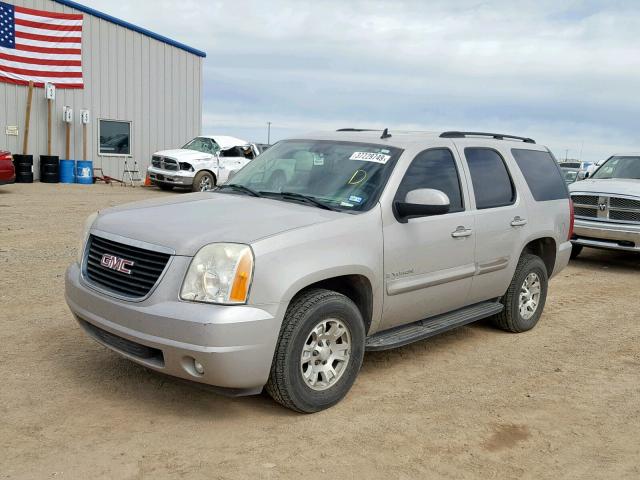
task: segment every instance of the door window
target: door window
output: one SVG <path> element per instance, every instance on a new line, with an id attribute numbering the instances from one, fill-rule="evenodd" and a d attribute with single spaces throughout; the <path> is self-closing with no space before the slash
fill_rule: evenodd
<path id="1" fill-rule="evenodd" d="M 498 152 L 489 148 L 473 147 L 469 147 L 464 150 L 472 181 L 477 209 L 484 209 L 493 208 L 510 205 L 515 202 L 516 195 L 514 186 L 504 161 Z"/>
<path id="2" fill-rule="evenodd" d="M 405 175 L 398 189 L 396 196 L 396 201 L 404 201 L 407 192 L 417 189 L 428 188 L 443 191 L 450 199 L 450 213 L 457 212 L 464 210 L 464 205 L 459 176 L 455 160 L 450 150 L 446 148 L 438 148 L 424 151 L 418 154 L 412 162 Z"/>

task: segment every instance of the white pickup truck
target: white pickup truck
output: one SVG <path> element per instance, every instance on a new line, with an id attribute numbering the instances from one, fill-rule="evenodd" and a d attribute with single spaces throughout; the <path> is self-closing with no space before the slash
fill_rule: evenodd
<path id="1" fill-rule="evenodd" d="M 196 191 L 207 191 L 224 182 L 228 179 L 230 173 L 240 169 L 259 154 L 259 150 L 255 145 L 243 140 L 228 136 L 213 135 L 209 136 L 198 136 L 179 149 L 159 151 L 153 154 L 151 164 L 148 168 L 148 173 L 151 183 L 165 190 L 170 190 L 175 187 L 186 188 Z"/>

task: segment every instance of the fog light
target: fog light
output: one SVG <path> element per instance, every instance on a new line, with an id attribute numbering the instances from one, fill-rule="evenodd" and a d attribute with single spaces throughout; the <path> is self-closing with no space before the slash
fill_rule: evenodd
<path id="1" fill-rule="evenodd" d="M 197 373 L 201 375 L 204 374 L 204 367 L 201 363 L 196 360 L 194 360 L 194 368 Z"/>

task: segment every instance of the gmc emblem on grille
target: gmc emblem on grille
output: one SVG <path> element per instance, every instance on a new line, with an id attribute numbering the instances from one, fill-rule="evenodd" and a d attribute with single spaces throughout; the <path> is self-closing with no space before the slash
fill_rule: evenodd
<path id="1" fill-rule="evenodd" d="M 101 259 L 100 263 L 103 267 L 123 273 L 130 275 L 132 272 L 128 267 L 134 266 L 135 262 L 130 260 L 128 260 L 112 255 L 108 254 L 104 254 Z"/>

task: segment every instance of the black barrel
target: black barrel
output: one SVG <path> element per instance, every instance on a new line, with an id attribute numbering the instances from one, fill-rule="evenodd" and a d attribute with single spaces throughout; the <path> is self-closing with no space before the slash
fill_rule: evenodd
<path id="1" fill-rule="evenodd" d="M 13 156 L 14 164 L 16 172 L 16 183 L 33 183 L 33 155 L 27 155 L 15 154 Z"/>
<path id="2" fill-rule="evenodd" d="M 40 181 L 43 183 L 59 183 L 59 156 L 40 155 Z"/>

